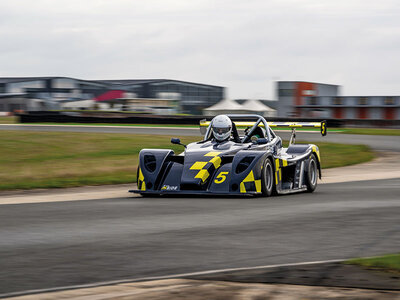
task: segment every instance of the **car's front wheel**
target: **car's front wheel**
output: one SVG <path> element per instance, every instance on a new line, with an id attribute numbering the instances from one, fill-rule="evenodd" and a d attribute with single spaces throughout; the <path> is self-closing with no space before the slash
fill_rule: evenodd
<path id="1" fill-rule="evenodd" d="M 268 157 L 263 164 L 262 173 L 261 184 L 262 182 L 262 195 L 267 197 L 272 195 L 274 188 L 274 171 L 273 166 L 271 161 Z"/>
<path id="2" fill-rule="evenodd" d="M 317 185 L 318 171 L 317 162 L 316 158 L 314 154 L 313 153 L 308 161 L 308 163 L 306 169 L 306 181 L 307 191 L 311 193 L 316 189 Z"/>

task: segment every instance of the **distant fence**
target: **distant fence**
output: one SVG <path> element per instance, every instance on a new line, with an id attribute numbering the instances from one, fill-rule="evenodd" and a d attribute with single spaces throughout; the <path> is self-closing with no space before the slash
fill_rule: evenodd
<path id="1" fill-rule="evenodd" d="M 110 124 L 114 123 L 131 124 L 160 124 L 171 125 L 175 124 L 182 125 L 198 125 L 200 120 L 207 118 L 208 120 L 212 117 L 206 116 L 181 116 L 136 114 L 112 112 L 52 112 L 45 111 L 41 112 L 33 112 L 18 114 L 19 120 L 22 123 L 47 123 L 51 122 L 58 123 L 103 123 Z M 343 119 L 339 120 L 333 119 L 327 119 L 327 123 L 328 127 L 377 127 L 400 128 L 400 120 L 359 120 Z M 268 118 L 268 121 L 321 121 L 320 119 L 300 118 L 295 118 Z"/>

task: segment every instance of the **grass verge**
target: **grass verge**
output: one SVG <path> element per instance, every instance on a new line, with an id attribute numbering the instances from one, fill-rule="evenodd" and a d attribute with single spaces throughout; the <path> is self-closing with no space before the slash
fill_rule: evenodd
<path id="1" fill-rule="evenodd" d="M 16 124 L 17 122 L 17 117 L 13 116 L 0 116 L 0 124 Z"/>
<path id="2" fill-rule="evenodd" d="M 84 126 L 112 126 L 133 127 L 155 127 L 166 128 L 164 127 L 171 128 L 191 128 L 198 129 L 200 125 L 194 125 L 178 124 L 172 125 L 174 124 L 134 124 L 112 123 L 74 123 L 68 122 L 64 123 L 50 122 L 36 122 L 34 123 L 22 123 L 20 124 L 33 125 L 63 125 Z"/>
<path id="3" fill-rule="evenodd" d="M 378 270 L 395 272 L 399 274 L 400 274 L 400 253 L 398 254 L 392 254 L 378 257 L 354 259 L 343 262 L 346 264 L 350 264 L 359 265 L 367 268 L 370 269 Z"/>
<path id="4" fill-rule="evenodd" d="M 374 135 L 395 136 L 400 136 L 400 129 L 394 129 L 374 128 L 331 128 L 333 129 L 328 128 L 328 133 L 329 135 L 329 130 L 337 131 L 338 133 L 347 134 L 351 134 L 370 135 Z"/>
<path id="5" fill-rule="evenodd" d="M 54 188 L 90 185 L 129 183 L 136 181 L 136 167 L 138 163 L 138 152 L 144 148 L 162 148 L 173 149 L 177 154 L 184 150 L 182 146 L 170 144 L 170 137 L 165 136 L 101 133 L 48 132 L 10 131 L 0 131 L 0 190 L 44 188 Z M 365 146 L 360 146 L 325 143 L 318 143 L 321 154 L 323 168 L 331 168 L 364 162 L 372 159 L 375 155 Z M 199 137 L 181 137 L 182 143 L 188 143 L 199 140 Z"/>

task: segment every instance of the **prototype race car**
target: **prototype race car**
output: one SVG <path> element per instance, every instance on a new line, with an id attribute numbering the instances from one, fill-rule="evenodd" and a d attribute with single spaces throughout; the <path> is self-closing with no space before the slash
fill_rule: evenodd
<path id="1" fill-rule="evenodd" d="M 258 115 L 227 115 L 231 121 L 231 133 L 213 131 L 213 121 L 202 120 L 199 127 L 204 135 L 204 140 L 186 145 L 181 144 L 180 139 L 176 138 L 171 139 L 172 144 L 179 144 L 185 147 L 184 152 L 176 155 L 173 150 L 157 149 L 142 149 L 139 155 L 139 165 L 137 171 L 137 190 L 130 191 L 145 196 L 167 194 L 211 194 L 234 195 L 256 195 L 269 196 L 273 194 L 283 194 L 304 191 L 313 192 L 317 185 L 317 177 L 321 178 L 321 169 L 319 148 L 312 144 L 295 144 L 295 128 L 304 127 L 320 128 L 322 136 L 326 135 L 327 130 L 326 121 L 318 122 L 268 122 L 262 117 Z M 274 133 L 271 127 L 292 127 L 292 136 L 287 149 L 282 146 L 282 139 Z M 218 135 L 229 135 L 224 141 L 218 140 Z M 238 128 L 246 128 L 243 136 L 239 135 Z M 247 121 L 234 121 L 243 119 Z"/>

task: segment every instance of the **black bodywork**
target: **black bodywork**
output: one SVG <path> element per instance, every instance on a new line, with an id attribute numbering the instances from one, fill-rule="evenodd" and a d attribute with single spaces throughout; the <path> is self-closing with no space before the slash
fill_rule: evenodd
<path id="1" fill-rule="evenodd" d="M 318 169 L 319 178 L 321 178 L 320 156 L 318 146 L 311 144 L 293 144 L 286 148 L 282 147 L 282 140 L 272 130 L 264 118 L 257 115 L 228 115 L 232 120 L 234 125 L 236 117 L 254 119 L 243 136 L 239 136 L 237 126 L 233 125 L 232 139 L 221 143 L 213 140 L 209 122 L 205 122 L 203 126 L 208 125 L 203 141 L 191 143 L 185 149 L 183 153 L 176 155 L 173 150 L 155 149 L 142 149 L 139 155 L 139 164 L 137 174 L 137 183 L 138 189 L 131 191 L 142 195 L 175 194 L 214 194 L 237 195 L 262 195 L 266 180 L 262 173 L 263 167 L 268 159 L 272 163 L 273 171 L 269 176 L 273 177 L 273 192 L 279 194 L 303 191 L 307 190 L 309 174 L 309 162 L 313 157 Z M 306 127 L 308 123 L 291 123 L 293 128 L 300 127 Z M 321 129 L 326 135 L 326 124 L 322 123 L 312 123 L 314 127 L 319 127 L 314 124 L 321 124 Z M 173 142 L 178 143 L 177 138 Z"/>

